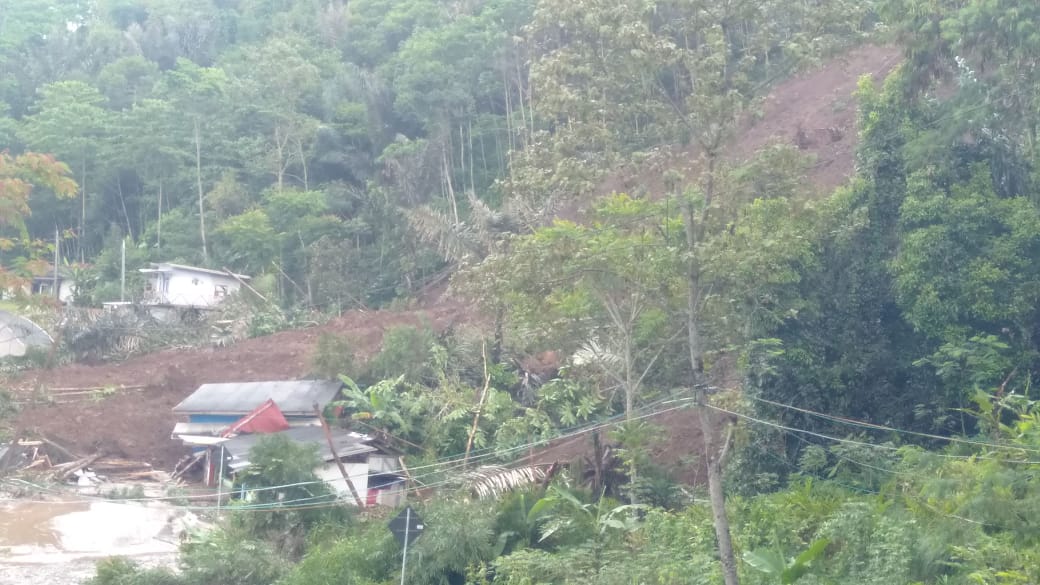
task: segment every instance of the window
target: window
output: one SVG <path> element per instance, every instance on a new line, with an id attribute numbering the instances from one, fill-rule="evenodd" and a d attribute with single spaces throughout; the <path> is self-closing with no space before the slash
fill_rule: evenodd
<path id="1" fill-rule="evenodd" d="M 228 289 L 227 285 L 215 285 L 215 298 L 222 298 L 228 296 Z"/>
<path id="2" fill-rule="evenodd" d="M 193 278 L 192 280 L 192 284 L 197 286 L 198 285 L 200 284 L 200 280 L 197 278 Z"/>

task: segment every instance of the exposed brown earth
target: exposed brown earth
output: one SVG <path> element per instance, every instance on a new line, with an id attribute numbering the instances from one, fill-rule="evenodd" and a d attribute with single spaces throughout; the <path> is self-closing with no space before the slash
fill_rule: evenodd
<path id="1" fill-rule="evenodd" d="M 786 144 L 795 146 L 815 160 L 808 177 L 819 192 L 828 193 L 849 180 L 855 173 L 855 155 L 858 138 L 856 127 L 857 106 L 854 96 L 860 77 L 869 76 L 876 82 L 883 80 L 902 60 L 902 51 L 898 47 L 867 45 L 858 47 L 818 68 L 800 74 L 777 84 L 762 101 L 760 115 L 749 116 L 723 154 L 723 160 L 731 165 L 749 161 L 757 151 L 771 144 Z M 701 163 L 698 148 L 672 148 L 646 167 L 623 169 L 609 177 L 602 186 L 602 192 L 635 192 L 641 190 L 651 193 L 664 193 L 663 174 L 669 170 L 679 171 L 689 178 L 694 177 Z"/>
<path id="2" fill-rule="evenodd" d="M 14 427 L 23 434 L 43 434 L 82 454 L 102 451 L 110 455 L 147 462 L 158 468 L 169 470 L 186 451 L 170 437 L 174 419 L 170 409 L 203 383 L 300 379 L 312 375 L 312 357 L 318 338 L 323 332 L 346 336 L 361 357 L 378 351 L 384 331 L 394 326 L 428 324 L 438 331 L 448 327 L 462 314 L 460 306 L 442 302 L 428 309 L 404 311 L 352 311 L 322 326 L 282 332 L 268 336 L 244 340 L 229 347 L 185 350 L 169 350 L 138 356 L 122 362 L 97 365 L 76 364 L 49 370 L 31 371 L 13 382 L 16 395 L 26 398 L 45 396 L 56 389 L 113 387 L 118 389 L 112 394 L 93 399 L 89 396 L 63 404 L 27 405 L 15 420 Z"/>

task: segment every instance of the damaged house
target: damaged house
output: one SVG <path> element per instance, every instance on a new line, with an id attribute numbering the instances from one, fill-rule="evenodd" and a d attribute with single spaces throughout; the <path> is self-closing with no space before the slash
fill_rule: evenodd
<path id="1" fill-rule="evenodd" d="M 174 408 L 172 412 L 188 420 L 176 423 L 171 437 L 192 448 L 194 454 L 175 473 L 182 473 L 201 464 L 204 484 L 212 486 L 248 467 L 250 450 L 264 435 L 279 434 L 296 443 L 314 446 L 322 462 L 314 473 L 347 501 L 353 501 L 350 489 L 340 470 L 342 465 L 365 505 L 396 505 L 403 496 L 404 485 L 397 454 L 366 435 L 333 428 L 326 433 L 318 414 L 337 397 L 342 387 L 341 382 L 322 380 L 298 380 L 246 383 L 204 384 Z"/>

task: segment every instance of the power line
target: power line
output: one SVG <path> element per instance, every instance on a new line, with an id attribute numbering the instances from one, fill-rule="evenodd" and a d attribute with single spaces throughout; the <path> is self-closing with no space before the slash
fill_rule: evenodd
<path id="1" fill-rule="evenodd" d="M 1005 445 L 980 441 L 953 436 L 945 436 L 909 430 L 899 429 L 849 418 L 832 415 L 752 396 L 747 396 L 752 400 L 791 410 L 843 424 L 881 431 L 903 434 L 976 446 L 1036 453 L 1040 453 L 1040 449 L 1019 446 Z"/>
<path id="2" fill-rule="evenodd" d="M 745 414 L 724 409 L 707 403 L 705 407 L 759 424 L 790 432 L 800 433 L 831 441 L 893 451 L 898 451 L 904 448 L 892 445 L 870 443 L 849 439 L 834 437 L 813 431 L 787 426 L 776 422 L 759 419 Z M 1040 465 L 1040 461 L 1007 459 L 1001 459 L 979 455 L 953 455 L 941 453 L 930 452 L 932 456 L 960 460 L 987 460 L 1008 463 L 1032 465 Z"/>

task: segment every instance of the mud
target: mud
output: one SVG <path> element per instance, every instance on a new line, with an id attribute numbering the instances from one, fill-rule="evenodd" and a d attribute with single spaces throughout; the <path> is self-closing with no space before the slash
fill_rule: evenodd
<path id="1" fill-rule="evenodd" d="M 111 556 L 129 557 L 147 566 L 175 565 L 179 540 L 186 530 L 202 526 L 193 515 L 163 504 L 143 504 L 131 502 L 81 501 L 50 502 L 42 501 L 9 501 L 0 504 L 0 585 L 16 585 L 42 583 L 50 585 L 71 585 L 86 582 L 93 574 L 96 560 Z"/>

